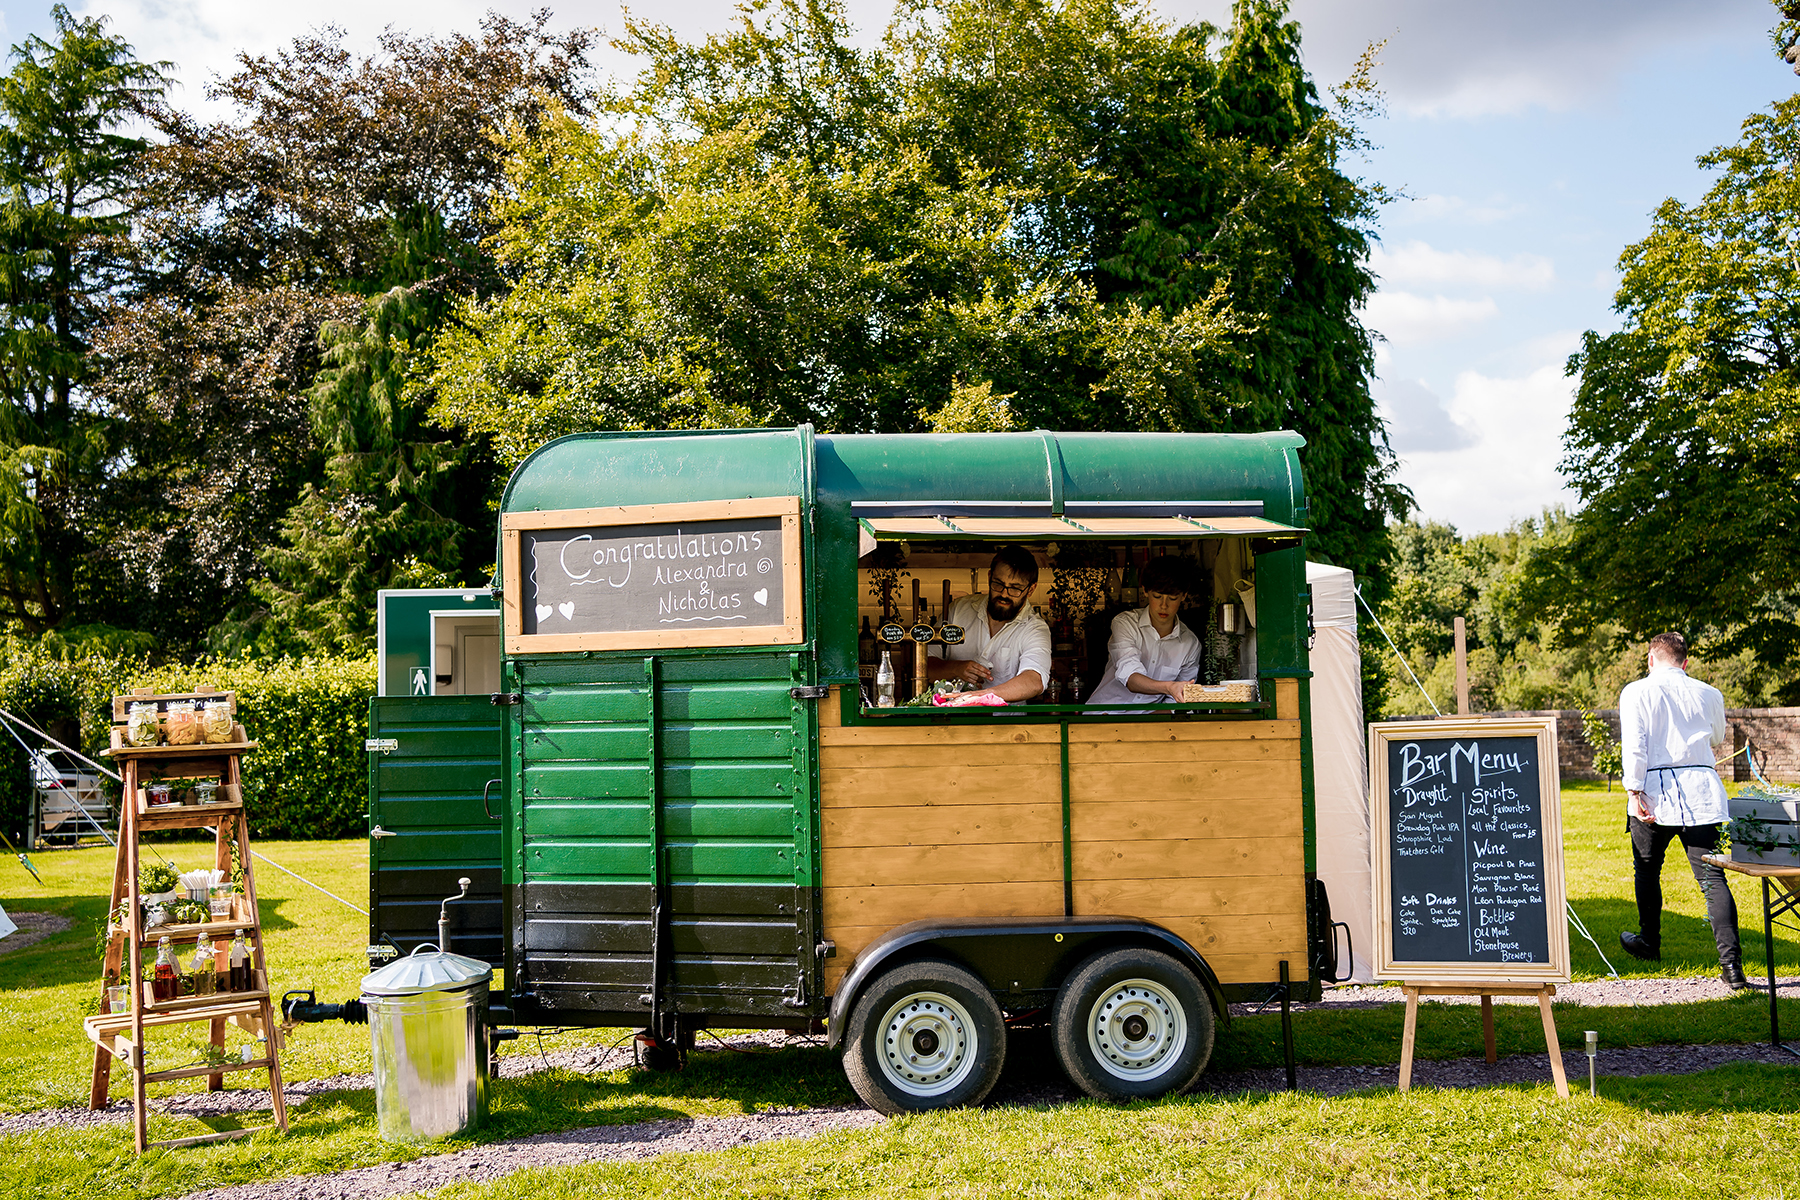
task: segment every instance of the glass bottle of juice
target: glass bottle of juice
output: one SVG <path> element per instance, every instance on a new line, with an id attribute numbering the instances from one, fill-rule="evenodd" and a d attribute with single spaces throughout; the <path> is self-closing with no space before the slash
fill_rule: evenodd
<path id="1" fill-rule="evenodd" d="M 179 975 L 169 937 L 159 938 L 157 956 L 152 977 L 152 997 L 154 1002 L 162 1002 L 175 999 L 179 991 Z"/>
<path id="2" fill-rule="evenodd" d="M 229 990 L 233 992 L 243 992 L 254 990 L 251 975 L 252 969 L 248 950 L 245 940 L 245 930 L 237 930 L 229 951 Z"/>
<path id="3" fill-rule="evenodd" d="M 197 996 L 212 996 L 216 990 L 216 971 L 212 946 L 203 934 L 198 940 L 190 969 L 190 973 L 194 983 L 193 994 Z"/>
<path id="4" fill-rule="evenodd" d="M 895 706 L 895 691 L 896 677 L 889 650 L 881 652 L 881 659 L 876 677 L 876 707 L 890 708 Z"/>

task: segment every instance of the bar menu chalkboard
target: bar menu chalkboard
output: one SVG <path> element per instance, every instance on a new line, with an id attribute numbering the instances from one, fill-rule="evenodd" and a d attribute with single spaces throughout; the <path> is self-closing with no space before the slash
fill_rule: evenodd
<path id="1" fill-rule="evenodd" d="M 507 545 L 505 614 L 509 651 L 723 645 L 776 644 L 798 641 L 801 628 L 797 497 L 768 500 L 706 502 L 508 515 L 502 525 Z"/>
<path id="2" fill-rule="evenodd" d="M 1377 974 L 1417 981 L 1426 978 L 1549 981 L 1567 979 L 1568 962 L 1553 721 L 1466 721 L 1372 725 L 1371 761 L 1374 784 Z"/>

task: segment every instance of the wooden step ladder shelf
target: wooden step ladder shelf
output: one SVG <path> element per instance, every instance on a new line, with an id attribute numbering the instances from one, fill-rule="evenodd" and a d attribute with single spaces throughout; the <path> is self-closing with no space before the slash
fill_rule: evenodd
<path id="1" fill-rule="evenodd" d="M 95 1046 L 90 1108 L 106 1106 L 113 1059 L 121 1059 L 132 1075 L 135 1149 L 184 1146 L 240 1138 L 267 1128 L 288 1128 L 279 1065 L 281 1034 L 268 984 L 247 819 L 242 801 L 241 756 L 256 746 L 234 722 L 229 742 L 147 746 L 128 746 L 125 725 L 131 704 L 155 703 L 163 714 L 172 701 L 225 701 L 235 718 L 235 694 L 204 687 L 192 694 L 158 695 L 143 691 L 114 698 L 111 756 L 119 763 L 124 785 L 110 912 L 128 900 L 126 925 L 111 927 L 104 971 L 128 983 L 133 1001 L 128 1012 L 111 1012 L 103 990 L 100 1013 L 84 1020 L 84 1031 Z M 234 844 L 243 872 L 237 920 L 227 919 L 144 928 L 138 883 L 143 833 L 207 827 L 215 829 L 214 867 L 231 876 Z M 206 1076 L 209 1090 L 221 1090 L 226 1074 L 252 1070 L 267 1071 L 274 1125 L 237 1129 L 150 1143 L 147 1139 L 146 1084 Z M 217 957 L 240 929 L 245 933 L 253 970 L 253 990 L 152 1001 L 145 996 L 144 952 L 147 945 L 167 936 L 179 952 L 179 941 L 211 940 Z M 222 1051 L 228 1024 L 262 1039 L 264 1050 L 255 1058 L 151 1070 L 146 1067 L 147 1034 L 203 1021 L 210 1023 L 210 1044 Z M 218 803 L 149 806 L 144 788 L 160 779 L 217 778 Z"/>

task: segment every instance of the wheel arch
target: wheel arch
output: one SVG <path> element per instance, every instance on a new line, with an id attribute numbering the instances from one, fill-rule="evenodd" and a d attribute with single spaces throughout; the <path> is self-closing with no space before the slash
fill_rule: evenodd
<path id="1" fill-rule="evenodd" d="M 1007 1009 L 1009 998 L 1039 996 L 1029 1007 L 1041 1007 L 1079 963 L 1095 954 L 1116 948 L 1137 947 L 1167 952 L 1196 974 L 1221 1026 L 1230 1024 L 1230 1014 L 1221 984 L 1206 958 L 1184 939 L 1151 921 L 1128 917 L 1098 916 L 1091 917 L 918 920 L 889 930 L 863 949 L 831 998 L 826 1045 L 836 1049 L 841 1043 L 850 1008 L 867 983 L 885 968 L 918 959 L 942 957 L 972 970 Z"/>

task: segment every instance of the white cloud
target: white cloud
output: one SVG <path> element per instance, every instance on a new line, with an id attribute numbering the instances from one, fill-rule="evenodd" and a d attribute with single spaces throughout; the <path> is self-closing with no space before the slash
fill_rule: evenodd
<path id="1" fill-rule="evenodd" d="M 1449 521 L 1464 532 L 1494 531 L 1556 503 L 1575 507 L 1576 498 L 1556 471 L 1574 383 L 1563 375 L 1560 357 L 1518 378 L 1495 378 L 1470 370 L 1458 376 L 1452 396 L 1444 406 L 1447 419 L 1471 436 L 1466 444 L 1453 448 L 1401 451 L 1400 481 L 1413 489 L 1422 518 Z"/>
<path id="2" fill-rule="evenodd" d="M 1432 193 L 1417 197 L 1408 197 L 1402 202 L 1406 205 L 1405 215 L 1413 219 L 1444 221 L 1473 225 L 1486 225 L 1510 219 L 1528 212 L 1528 206 L 1501 196 L 1481 202 L 1473 202 L 1459 196 Z"/>
<path id="3" fill-rule="evenodd" d="M 1386 40 L 1378 76 L 1395 110 L 1411 115 L 1462 116 L 1517 113 L 1533 106 L 1564 109 L 1607 93 L 1623 70 L 1660 51 L 1681 50 L 1711 39 L 1756 45 L 1775 18 L 1767 0 L 1518 0 L 1489 4 L 1428 0 L 1293 0 L 1291 14 L 1301 25 L 1308 68 L 1322 87 L 1342 81 L 1366 45 Z M 1224 0 L 1155 0 L 1160 11 L 1174 20 L 1229 23 L 1230 7 Z M 1783 69 L 1771 54 L 1771 75 Z"/>
<path id="4" fill-rule="evenodd" d="M 1422 381 L 1407 379 L 1388 380 L 1377 379 L 1372 389 L 1380 414 L 1388 423 L 1391 446 L 1402 455 L 1415 451 L 1455 450 L 1474 445 L 1478 439 L 1476 433 L 1451 416 L 1442 400 Z"/>
<path id="5" fill-rule="evenodd" d="M 1371 265 L 1383 282 L 1404 286 L 1470 285 L 1485 288 L 1543 290 L 1552 286 L 1556 279 L 1552 260 L 1536 254 L 1518 253 L 1504 259 L 1486 254 L 1439 250 L 1422 241 L 1414 240 L 1392 249 L 1377 244 L 1371 256 Z"/>
<path id="6" fill-rule="evenodd" d="M 1403 291 L 1382 290 L 1372 295 L 1361 316 L 1365 325 L 1395 344 L 1414 344 L 1437 341 L 1460 333 L 1468 326 L 1488 320 L 1498 315 L 1499 308 L 1489 296 L 1473 300 L 1452 298 L 1441 295 L 1422 296 Z"/>

